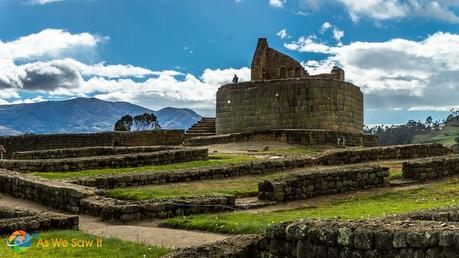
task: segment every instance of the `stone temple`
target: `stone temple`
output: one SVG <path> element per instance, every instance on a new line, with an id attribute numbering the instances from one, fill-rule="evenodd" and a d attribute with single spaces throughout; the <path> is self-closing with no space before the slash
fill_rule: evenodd
<path id="1" fill-rule="evenodd" d="M 345 71 L 335 66 L 329 74 L 310 75 L 298 61 L 269 47 L 266 38 L 259 38 L 253 58 L 251 68 L 251 81 L 234 84 L 223 85 L 217 92 L 216 115 L 216 134 L 225 134 L 242 133 L 259 131 L 293 129 L 314 130 L 320 130 L 361 135 L 363 130 L 363 95 L 359 87 L 345 81 Z"/>

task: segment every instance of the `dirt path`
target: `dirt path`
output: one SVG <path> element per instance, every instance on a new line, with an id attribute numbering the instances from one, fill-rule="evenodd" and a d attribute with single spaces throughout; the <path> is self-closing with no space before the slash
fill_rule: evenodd
<path id="1" fill-rule="evenodd" d="M 112 237 L 124 240 L 151 245 L 173 248 L 181 248 L 191 246 L 196 246 L 221 240 L 228 238 L 230 236 L 219 234 L 191 231 L 162 228 L 158 228 L 158 220 L 144 221 L 134 223 L 130 225 L 116 225 L 103 222 L 99 218 L 86 215 L 79 215 L 79 227 L 81 231 L 103 237 Z M 50 211 L 50 208 L 33 202 L 14 198 L 10 196 L 2 195 L 0 199 L 0 206 L 4 206 L 39 211 Z"/>

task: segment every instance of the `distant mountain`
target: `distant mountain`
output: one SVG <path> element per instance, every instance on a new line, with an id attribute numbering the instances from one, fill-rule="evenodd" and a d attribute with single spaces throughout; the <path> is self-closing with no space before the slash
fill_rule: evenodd
<path id="1" fill-rule="evenodd" d="M 189 109 L 165 108 L 158 111 L 153 111 L 143 107 L 125 102 L 115 102 L 105 101 L 94 98 L 78 98 L 64 101 L 51 101 L 28 104 L 6 105 L 0 105 L 0 135 L 14 135 L 22 133 L 33 133 L 37 134 L 48 133 L 66 133 L 89 132 L 112 131 L 114 124 L 121 116 L 129 114 L 133 116 L 147 112 L 151 112 L 155 113 L 162 128 L 167 129 L 187 129 L 194 123 L 200 119 L 200 115 Z"/>

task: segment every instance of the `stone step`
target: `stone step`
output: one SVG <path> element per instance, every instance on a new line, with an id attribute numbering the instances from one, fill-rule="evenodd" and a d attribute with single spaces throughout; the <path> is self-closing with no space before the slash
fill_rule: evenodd
<path id="1" fill-rule="evenodd" d="M 188 134 L 198 133 L 211 133 L 215 134 L 217 132 L 214 130 L 190 130 L 185 132 Z"/>
<path id="2" fill-rule="evenodd" d="M 186 137 L 192 138 L 193 137 L 197 137 L 208 136 L 217 135 L 214 133 L 188 133 L 187 132 Z"/>

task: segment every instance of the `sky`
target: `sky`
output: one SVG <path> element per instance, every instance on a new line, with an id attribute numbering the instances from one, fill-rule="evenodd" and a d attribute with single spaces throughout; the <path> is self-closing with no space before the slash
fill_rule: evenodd
<path id="1" fill-rule="evenodd" d="M 459 108 L 459 0 L 221 0 L 0 0 L 0 105 L 69 99 L 77 97 L 96 97 L 104 100 L 126 101 L 156 110 L 165 107 L 190 108 L 205 116 L 215 115 L 215 94 L 220 86 L 231 81 L 234 73 L 243 81 L 250 80 L 250 65 L 258 37 L 266 37 L 270 46 L 299 60 L 311 74 L 329 72 L 335 64 L 346 70 L 346 79 L 361 88 L 365 97 L 365 124 L 400 124 L 412 119 L 424 121 L 429 114 L 436 119 L 444 118 L 452 108 Z"/>

